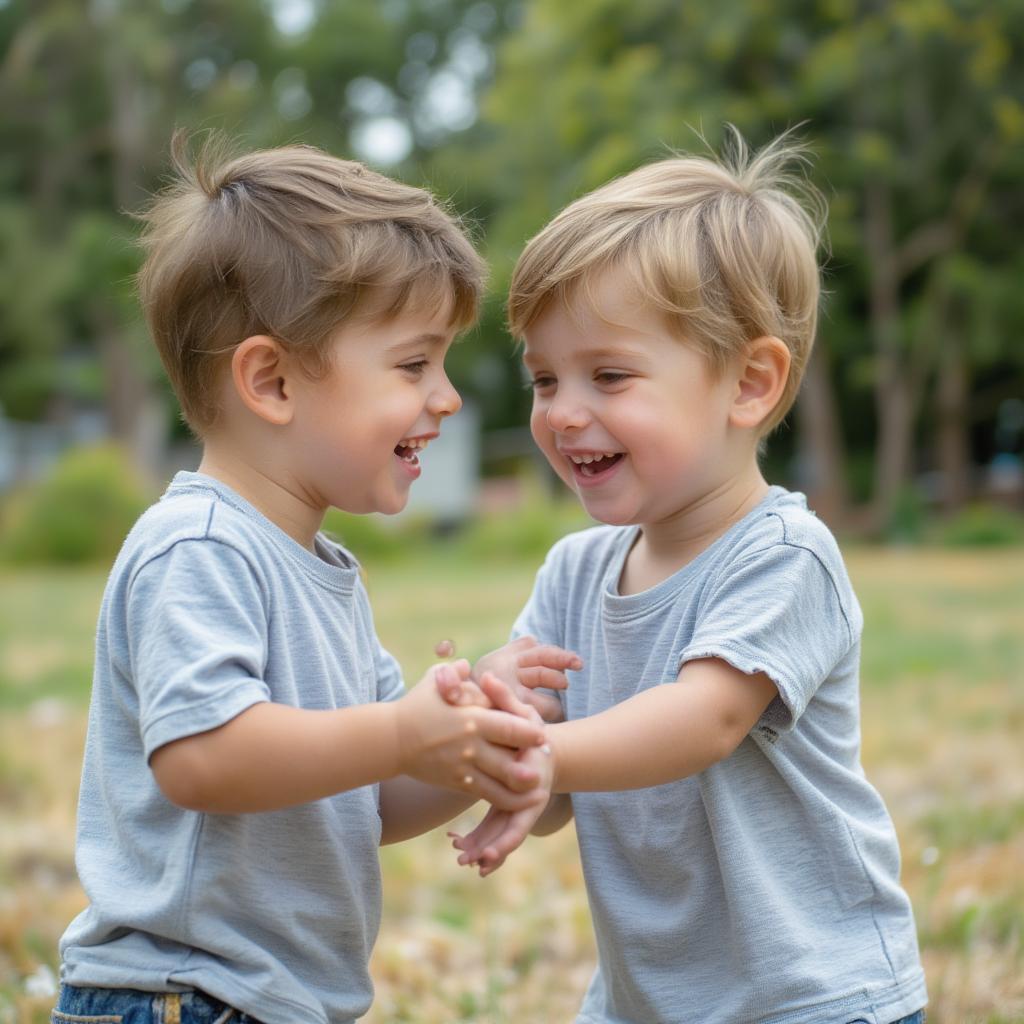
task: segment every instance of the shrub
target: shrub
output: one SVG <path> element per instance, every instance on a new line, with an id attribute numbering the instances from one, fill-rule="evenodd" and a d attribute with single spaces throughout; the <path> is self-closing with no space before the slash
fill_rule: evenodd
<path id="1" fill-rule="evenodd" d="M 413 545 L 422 543 L 429 532 L 426 522 L 407 518 L 400 520 L 386 520 L 379 516 L 351 514 L 332 508 L 326 512 L 322 528 L 324 533 L 351 551 L 359 561 L 388 561 L 409 553 Z"/>
<path id="2" fill-rule="evenodd" d="M 1024 516 L 1002 507 L 989 505 L 974 505 L 965 509 L 947 522 L 941 529 L 940 538 L 945 545 L 958 547 L 998 547 L 1024 543 Z"/>
<path id="3" fill-rule="evenodd" d="M 522 560 L 539 565 L 553 544 L 567 534 L 594 525 L 576 501 L 558 501 L 534 495 L 522 507 L 502 513 L 491 513 L 472 522 L 459 540 L 459 545 L 472 559 L 480 561 Z"/>
<path id="4" fill-rule="evenodd" d="M 13 563 L 80 563 L 113 560 L 127 533 L 153 496 L 122 450 L 112 445 L 70 449 L 57 463 L 49 475 L 11 498 L 0 536 L 0 558 Z"/>

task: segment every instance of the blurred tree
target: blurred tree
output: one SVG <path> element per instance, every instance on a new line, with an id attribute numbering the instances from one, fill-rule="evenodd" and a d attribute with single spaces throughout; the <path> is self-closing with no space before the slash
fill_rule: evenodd
<path id="1" fill-rule="evenodd" d="M 0 399 L 9 415 L 32 420 L 49 415 L 56 400 L 88 396 L 89 387 L 73 388 L 67 366 L 89 363 L 97 372 L 73 374 L 74 381 L 99 381 L 112 432 L 139 453 L 159 375 L 132 295 L 131 282 L 139 261 L 131 212 L 160 184 L 173 127 L 223 131 L 246 148 L 303 140 L 337 153 L 390 164 L 407 177 L 417 177 L 422 154 L 476 118 L 475 89 L 490 69 L 486 37 L 500 30 L 502 5 L 451 0 L 350 0 L 344 4 L 319 4 L 309 0 L 165 0 L 154 5 L 131 0 L 8 0 L 0 5 L 0 105 L 8 115 L 0 124 L 0 381 Z"/>
<path id="2" fill-rule="evenodd" d="M 857 445 L 874 445 L 874 523 L 883 528 L 914 471 L 915 432 L 929 381 L 941 379 L 936 394 L 948 439 L 940 446 L 951 499 L 964 489 L 953 482 L 963 471 L 970 373 L 985 346 L 988 360 L 1012 359 L 1010 310 L 977 275 L 953 272 L 965 259 L 1002 281 L 1010 274 L 1019 219 L 1024 87 L 1024 8 L 1014 0 L 944 3 L 933 0 L 826 0 L 767 4 L 727 0 L 711 5 L 680 5 L 664 0 L 600 0 L 574 5 L 532 0 L 519 29 L 502 41 L 494 86 L 485 99 L 485 117 L 460 155 L 469 178 L 488 187 L 488 242 L 499 290 L 523 241 L 573 197 L 672 148 L 701 148 L 698 129 L 715 145 L 724 121 L 734 122 L 755 146 L 800 121 L 819 156 L 814 176 L 830 194 L 832 258 L 827 268 L 823 347 L 809 372 L 797 419 L 808 484 L 818 491 L 818 504 L 836 511 L 846 502 L 842 475 L 829 470 L 843 462 L 837 405 Z M 976 302 L 982 301 L 990 330 L 976 346 Z M 862 416 L 864 391 L 874 395 L 874 416 Z"/>

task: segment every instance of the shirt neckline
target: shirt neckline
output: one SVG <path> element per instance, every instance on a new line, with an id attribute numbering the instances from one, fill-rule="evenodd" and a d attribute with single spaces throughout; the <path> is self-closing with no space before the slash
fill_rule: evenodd
<path id="1" fill-rule="evenodd" d="M 176 473 L 167 489 L 164 498 L 191 491 L 209 494 L 243 516 L 259 528 L 282 554 L 319 582 L 336 590 L 350 592 L 359 573 L 359 563 L 351 553 L 331 541 L 321 532 L 316 533 L 314 540 L 317 553 L 308 550 L 229 486 L 216 478 L 203 473 L 183 470 Z"/>
<path id="2" fill-rule="evenodd" d="M 680 589 L 694 577 L 703 571 L 719 550 L 754 520 L 791 493 L 781 486 L 772 485 L 758 504 L 689 562 L 674 573 L 648 589 L 629 595 L 618 594 L 618 585 L 626 559 L 640 532 L 639 525 L 627 527 L 618 539 L 616 552 L 610 562 L 602 583 L 602 602 L 604 613 L 609 617 L 623 620 L 644 616 L 656 610 L 676 597 Z"/>

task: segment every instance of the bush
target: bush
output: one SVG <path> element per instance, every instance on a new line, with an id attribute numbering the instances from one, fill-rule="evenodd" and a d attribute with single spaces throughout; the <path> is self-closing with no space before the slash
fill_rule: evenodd
<path id="1" fill-rule="evenodd" d="M 69 450 L 58 462 L 48 476 L 11 498 L 0 536 L 0 557 L 12 563 L 81 563 L 113 560 L 132 525 L 154 497 L 120 449 L 110 444 Z"/>
<path id="2" fill-rule="evenodd" d="M 941 529 L 940 538 L 945 545 L 958 547 L 990 547 L 1007 546 L 1024 543 L 1024 516 L 1002 507 L 987 505 L 975 505 L 967 508 L 948 521 Z"/>
<path id="3" fill-rule="evenodd" d="M 414 545 L 422 544 L 429 531 L 427 524 L 420 520 L 405 519 L 388 521 L 376 516 L 354 514 L 331 508 L 326 513 L 322 528 L 325 534 L 351 551 L 360 562 L 371 561 L 389 561 L 409 553 Z"/>
<path id="4" fill-rule="evenodd" d="M 471 558 L 478 561 L 525 560 L 538 566 L 554 543 L 567 534 L 594 525 L 576 501 L 558 501 L 534 495 L 520 508 L 501 513 L 492 513 L 471 523 L 463 536 L 459 537 L 459 547 Z"/>

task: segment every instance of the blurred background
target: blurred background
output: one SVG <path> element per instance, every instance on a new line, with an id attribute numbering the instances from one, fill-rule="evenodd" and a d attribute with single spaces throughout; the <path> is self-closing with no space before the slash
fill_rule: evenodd
<path id="1" fill-rule="evenodd" d="M 328 523 L 364 560 L 382 635 L 415 679 L 443 636 L 470 657 L 501 643 L 549 543 L 587 522 L 538 461 L 525 427 L 529 400 L 504 322 L 503 295 L 521 245 L 570 199 L 653 158 L 717 146 L 729 121 L 756 147 L 798 123 L 816 158 L 809 176 L 830 202 L 825 297 L 817 347 L 795 414 L 769 444 L 768 479 L 801 489 L 841 537 L 865 610 L 864 761 L 897 818 L 933 999 L 932 1022 L 1002 1024 L 1024 1020 L 1024 362 L 1024 248 L 1024 4 L 1019 0 L 720 0 L 712 5 L 653 0 L 0 0 L 0 1022 L 48 1020 L 60 931 L 83 903 L 72 865 L 74 812 L 96 611 L 107 567 L 131 522 L 175 471 L 199 463 L 149 342 L 131 288 L 139 262 L 133 213 L 164 180 L 173 128 L 226 132 L 242 149 L 306 141 L 434 191 L 467 220 L 492 272 L 482 323 L 449 356 L 453 378 L 468 402 L 428 453 L 410 510 L 395 522 L 333 515 Z M 433 836 L 384 851 L 388 903 L 374 968 L 379 996 L 371 1021 L 568 1021 L 592 969 L 593 949 L 570 829 L 550 841 L 534 841 L 487 883 L 455 871 L 443 841 Z"/>

